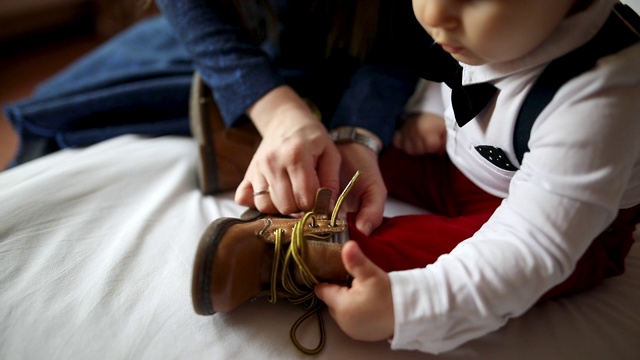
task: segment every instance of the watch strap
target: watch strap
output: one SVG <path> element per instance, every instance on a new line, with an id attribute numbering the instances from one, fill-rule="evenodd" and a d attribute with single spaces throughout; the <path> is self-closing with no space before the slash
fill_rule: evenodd
<path id="1" fill-rule="evenodd" d="M 330 131 L 331 138 L 336 144 L 357 143 L 362 145 L 368 148 L 374 152 L 374 153 L 379 154 L 382 149 L 382 146 L 378 140 L 360 129 L 356 127 L 346 126 L 341 127 L 337 128 Z"/>

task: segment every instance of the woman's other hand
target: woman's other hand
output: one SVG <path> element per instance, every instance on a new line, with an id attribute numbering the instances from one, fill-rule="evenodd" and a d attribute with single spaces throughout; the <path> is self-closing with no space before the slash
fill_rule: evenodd
<path id="1" fill-rule="evenodd" d="M 346 210 L 356 212 L 355 224 L 359 231 L 368 235 L 381 224 L 383 217 L 384 207 L 387 197 L 387 190 L 380 171 L 378 160 L 378 155 L 370 149 L 358 143 L 338 144 L 338 149 L 341 155 L 341 164 L 342 186 L 346 185 L 356 171 L 360 171 L 361 175 L 348 196 Z"/>

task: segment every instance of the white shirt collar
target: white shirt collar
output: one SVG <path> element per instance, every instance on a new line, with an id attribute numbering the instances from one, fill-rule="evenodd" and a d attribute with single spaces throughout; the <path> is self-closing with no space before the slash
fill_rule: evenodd
<path id="1" fill-rule="evenodd" d="M 588 42 L 600 29 L 604 24 L 617 0 L 595 0 L 588 8 L 565 19 L 545 42 L 523 57 L 503 63 L 496 63 L 474 66 L 461 63 L 463 68 L 462 85 L 493 81 L 518 72 L 536 67 L 562 56 Z"/>

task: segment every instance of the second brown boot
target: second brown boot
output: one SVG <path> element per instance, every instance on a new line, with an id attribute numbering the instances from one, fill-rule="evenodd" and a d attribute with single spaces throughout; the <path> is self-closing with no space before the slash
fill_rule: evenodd
<path id="1" fill-rule="evenodd" d="M 243 178 L 250 162 L 261 141 L 261 136 L 252 124 L 248 124 L 238 127 L 228 128 L 224 122 L 212 96 L 211 91 L 202 80 L 197 71 L 193 77 L 190 98 L 189 116 L 191 133 L 198 143 L 199 156 L 197 169 L 199 185 L 203 194 L 213 194 L 224 191 L 233 190 L 239 185 Z"/>

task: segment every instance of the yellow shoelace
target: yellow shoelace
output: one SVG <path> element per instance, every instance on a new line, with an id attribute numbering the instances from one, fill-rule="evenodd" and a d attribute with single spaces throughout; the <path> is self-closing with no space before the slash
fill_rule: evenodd
<path id="1" fill-rule="evenodd" d="M 315 297 L 314 286 L 319 283 L 306 264 L 303 258 L 303 251 L 306 244 L 304 239 L 311 239 L 325 241 L 332 237 L 332 233 L 319 234 L 305 233 L 306 226 L 317 227 L 317 216 L 312 212 L 306 212 L 294 226 L 292 230 L 291 240 L 283 259 L 281 259 L 282 249 L 282 236 L 286 230 L 280 228 L 275 231 L 273 264 L 271 276 L 271 287 L 268 301 L 275 304 L 277 300 L 277 290 L 278 276 L 284 291 L 291 295 L 288 300 L 295 304 L 302 304 L 309 310 L 292 325 L 290 336 L 294 346 L 307 355 L 316 355 L 323 349 L 325 342 L 325 331 L 321 312 L 325 305 Z M 315 314 L 318 322 L 320 337 L 318 345 L 311 349 L 304 346 L 297 339 L 297 330 L 302 323 Z M 329 226 L 335 226 L 340 208 L 347 195 L 360 176 L 361 172 L 357 171 L 338 198 L 330 219 Z M 299 270 L 306 288 L 302 289 L 295 282 L 289 266 L 293 259 Z"/>

